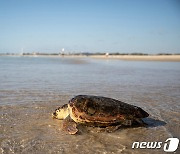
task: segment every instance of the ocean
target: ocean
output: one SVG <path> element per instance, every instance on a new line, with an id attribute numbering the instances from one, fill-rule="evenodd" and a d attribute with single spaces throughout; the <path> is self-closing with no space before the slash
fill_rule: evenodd
<path id="1" fill-rule="evenodd" d="M 163 148 L 156 149 L 142 149 L 138 148 L 132 149 L 132 145 L 134 141 L 144 142 L 165 142 L 165 139 L 175 137 L 180 139 L 180 62 L 137 61 L 129 61 L 106 59 L 95 59 L 88 57 L 81 58 L 75 57 L 71 58 L 65 57 L 45 57 L 11 56 L 0 56 L 0 135 L 0 152 L 3 153 L 68 153 L 93 153 L 164 153 Z M 68 102 L 74 96 L 79 94 L 96 95 L 109 97 L 117 99 L 127 103 L 141 107 L 151 115 L 143 120 L 149 125 L 146 127 L 121 128 L 113 133 L 103 132 L 96 128 L 80 126 L 78 135 L 68 135 L 61 130 L 61 120 L 54 120 L 51 116 L 52 112 L 58 107 Z"/>

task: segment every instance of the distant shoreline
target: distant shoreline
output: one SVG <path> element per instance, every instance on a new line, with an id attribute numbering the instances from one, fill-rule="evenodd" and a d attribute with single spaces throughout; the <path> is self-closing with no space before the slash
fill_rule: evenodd
<path id="1" fill-rule="evenodd" d="M 175 61 L 180 62 L 180 55 L 107 55 L 109 56 L 101 55 L 97 55 L 93 56 L 89 56 L 93 58 L 106 59 L 117 59 L 122 60 L 137 61 Z"/>
<path id="2" fill-rule="evenodd" d="M 10 55 L 0 55 L 1 56 L 12 56 L 16 57 L 14 56 L 27 57 L 56 57 L 73 58 L 84 58 L 86 57 L 98 59 L 111 59 L 133 61 L 169 61 L 180 62 L 180 55 L 72 55 L 74 54 L 66 55 L 14 55 L 8 54 Z"/>

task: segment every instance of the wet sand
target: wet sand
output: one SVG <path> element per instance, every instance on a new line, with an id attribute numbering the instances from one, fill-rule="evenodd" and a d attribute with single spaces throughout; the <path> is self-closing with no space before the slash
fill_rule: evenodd
<path id="1" fill-rule="evenodd" d="M 68 102 L 68 100 L 73 96 L 65 95 L 53 95 L 53 99 L 51 95 L 49 100 L 45 101 L 34 100 L 33 104 L 31 99 L 30 101 L 24 100 L 28 104 L 24 105 L 3 105 L 0 110 L 1 120 L 0 129 L 1 133 L 0 142 L 1 147 L 0 149 L 2 153 L 62 153 L 104 153 L 163 153 L 163 149 L 132 149 L 131 146 L 134 141 L 149 141 L 153 142 L 158 141 L 164 141 L 168 138 L 174 136 L 178 136 L 179 130 L 178 121 L 179 113 L 175 112 L 174 113 L 167 111 L 165 115 L 163 110 L 152 109 L 153 101 L 148 101 L 145 97 L 137 100 L 145 102 L 144 104 L 148 103 L 145 108 L 144 108 L 142 103 L 141 105 L 145 110 L 150 113 L 150 117 L 143 120 L 149 125 L 145 127 L 121 128 L 114 132 L 110 133 L 106 132 L 102 132 L 97 128 L 88 127 L 82 126 L 78 126 L 79 130 L 78 134 L 74 135 L 69 135 L 62 131 L 61 128 L 62 121 L 60 120 L 52 119 L 51 114 L 56 108 L 63 104 Z M 171 121 L 166 119 L 167 114 L 171 114 Z M 26 91 L 28 96 L 30 92 Z M 44 94 L 48 98 L 48 94 Z M 153 94 L 152 96 L 147 96 L 153 98 Z M 38 97 L 41 98 L 43 95 Z"/>

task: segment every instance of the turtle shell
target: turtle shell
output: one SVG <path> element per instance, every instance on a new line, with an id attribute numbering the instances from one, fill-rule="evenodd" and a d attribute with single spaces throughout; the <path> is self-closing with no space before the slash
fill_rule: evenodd
<path id="1" fill-rule="evenodd" d="M 139 107 L 125 103 L 115 99 L 104 97 L 99 96 L 83 95 L 78 95 L 70 100 L 69 103 L 70 112 L 72 117 L 76 122 L 89 123 L 100 125 L 110 125 L 120 123 L 127 120 L 131 120 L 140 118 L 144 118 L 149 116 L 149 114 Z"/>

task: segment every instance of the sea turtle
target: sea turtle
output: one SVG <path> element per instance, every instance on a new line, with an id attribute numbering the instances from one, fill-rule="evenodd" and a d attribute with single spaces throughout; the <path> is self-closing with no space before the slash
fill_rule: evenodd
<path id="1" fill-rule="evenodd" d="M 115 99 L 100 96 L 82 95 L 78 95 L 71 99 L 68 104 L 66 104 L 62 106 L 55 110 L 56 111 L 52 114 L 53 118 L 60 119 L 64 119 L 63 122 L 63 130 L 67 131 L 70 134 L 76 134 L 78 131 L 77 127 L 77 123 L 84 124 L 88 126 L 96 126 L 106 128 L 113 128 L 113 130 L 117 129 L 120 126 L 130 126 L 136 123 L 137 124 L 143 125 L 145 124 L 142 119 L 149 116 L 149 114 L 145 111 L 139 107 L 125 103 Z"/>

